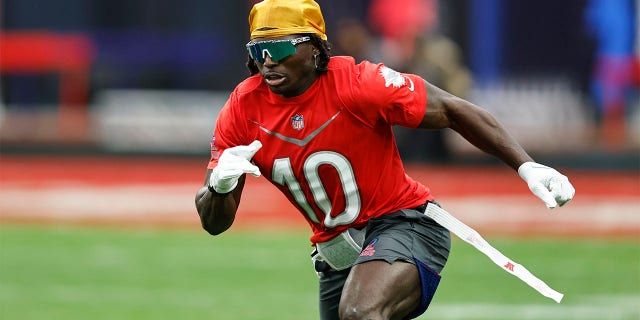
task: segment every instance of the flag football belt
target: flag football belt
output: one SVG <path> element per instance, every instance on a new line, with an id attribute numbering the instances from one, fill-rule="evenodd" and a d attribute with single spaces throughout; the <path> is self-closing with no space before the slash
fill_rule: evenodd
<path id="1" fill-rule="evenodd" d="M 517 263 L 505 256 L 499 251 L 491 246 L 479 233 L 459 220 L 437 205 L 429 202 L 424 213 L 428 216 L 466 242 L 470 244 L 486 255 L 496 264 L 509 273 L 517 277 L 523 281 L 543 295 L 554 300 L 558 303 L 562 300 L 563 294 L 554 290 L 542 281 L 532 274 L 523 266 Z"/>
<path id="2" fill-rule="evenodd" d="M 362 247 L 364 241 L 366 230 L 365 228 L 361 229 L 350 228 L 328 241 L 316 244 L 317 255 L 312 255 L 314 262 L 317 260 L 326 262 L 330 266 L 337 271 L 346 269 L 352 266 L 361 253 Z"/>

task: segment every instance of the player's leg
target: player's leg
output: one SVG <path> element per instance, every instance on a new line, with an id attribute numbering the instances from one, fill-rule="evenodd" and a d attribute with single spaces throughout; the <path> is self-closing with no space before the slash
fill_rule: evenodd
<path id="1" fill-rule="evenodd" d="M 345 285 L 340 303 L 340 319 L 344 320 L 357 319 L 403 319 L 419 306 L 421 295 L 420 278 L 416 266 L 410 263 L 402 261 L 397 261 L 391 264 L 383 260 L 374 260 L 355 265 L 352 269 Z"/>
<path id="2" fill-rule="evenodd" d="M 402 210 L 393 214 L 371 220 L 367 227 L 367 235 L 364 249 L 351 271 L 343 290 L 340 311 L 342 319 L 410 319 L 418 316 L 426 310 L 440 281 L 439 273 L 447 262 L 450 246 L 450 232 L 423 214 L 425 208 L 421 208 Z"/>

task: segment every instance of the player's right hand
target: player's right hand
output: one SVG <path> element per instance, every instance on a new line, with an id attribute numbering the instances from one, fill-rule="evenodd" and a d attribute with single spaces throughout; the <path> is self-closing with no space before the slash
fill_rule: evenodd
<path id="1" fill-rule="evenodd" d="M 223 151 L 218 160 L 218 165 L 213 169 L 208 182 L 208 187 L 218 193 L 224 194 L 234 190 L 237 185 L 239 177 L 243 174 L 248 173 L 256 177 L 261 175 L 259 168 L 251 163 L 250 161 L 254 155 L 262 146 L 261 141 L 255 140 L 249 145 L 243 145 L 230 148 Z"/>

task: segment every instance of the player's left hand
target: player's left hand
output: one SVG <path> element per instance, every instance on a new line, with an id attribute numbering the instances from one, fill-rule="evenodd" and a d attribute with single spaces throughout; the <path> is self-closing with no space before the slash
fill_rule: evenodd
<path id="1" fill-rule="evenodd" d="M 562 206 L 571 200 L 575 194 L 575 189 L 566 176 L 563 175 L 554 169 L 534 162 L 525 162 L 517 169 L 520 176 L 527 184 L 532 193 L 542 200 L 548 208 L 552 209 L 558 206 Z"/>

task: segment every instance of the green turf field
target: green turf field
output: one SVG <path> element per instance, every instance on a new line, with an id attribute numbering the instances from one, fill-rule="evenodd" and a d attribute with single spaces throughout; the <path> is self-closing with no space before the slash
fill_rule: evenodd
<path id="1" fill-rule="evenodd" d="M 213 238 L 203 231 L 185 230 L 180 231 L 67 227 L 5 226 L 0 226 L 0 319 L 317 319 L 316 278 L 308 258 L 309 247 L 306 233 L 265 231 L 258 234 L 232 232 Z M 556 290 L 566 293 L 561 305 L 540 295 L 521 281 L 498 268 L 486 257 L 462 241 L 454 241 L 452 255 L 443 274 L 443 282 L 429 310 L 421 319 L 640 319 L 640 245 L 638 240 L 620 240 L 496 239 L 488 238 L 490 242 L 508 256 L 522 264 Z"/>

